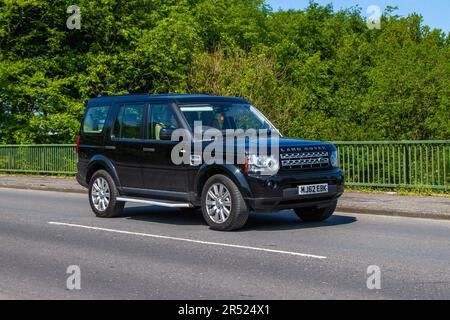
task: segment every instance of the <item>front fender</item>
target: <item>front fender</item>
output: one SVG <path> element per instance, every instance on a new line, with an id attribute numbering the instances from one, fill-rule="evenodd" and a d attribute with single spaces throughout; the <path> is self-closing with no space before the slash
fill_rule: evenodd
<path id="1" fill-rule="evenodd" d="M 215 174 L 224 174 L 231 179 L 238 187 L 241 192 L 244 199 L 248 198 L 252 198 L 252 192 L 250 187 L 244 174 L 240 168 L 232 164 L 213 164 L 211 165 L 207 164 L 203 164 L 200 168 L 197 174 L 195 181 L 195 189 L 197 192 L 198 196 L 201 196 L 202 188 L 208 177 Z"/>

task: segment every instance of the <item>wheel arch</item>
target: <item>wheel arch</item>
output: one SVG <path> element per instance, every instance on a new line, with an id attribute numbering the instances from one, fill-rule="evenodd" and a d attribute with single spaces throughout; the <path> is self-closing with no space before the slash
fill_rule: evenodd
<path id="1" fill-rule="evenodd" d="M 251 198 L 252 194 L 250 187 L 244 175 L 239 168 L 234 165 L 228 164 L 223 165 L 203 165 L 200 169 L 197 175 L 195 182 L 195 191 L 200 199 L 202 193 L 203 187 L 207 180 L 214 175 L 218 174 L 222 174 L 226 176 L 232 180 L 236 185 L 240 191 L 244 199 Z"/>
<path id="2" fill-rule="evenodd" d="M 92 157 L 87 167 L 86 176 L 86 183 L 89 184 L 91 178 L 95 173 L 96 172 L 100 170 L 104 170 L 108 172 L 111 176 L 115 183 L 118 188 L 121 186 L 117 171 L 113 164 L 109 159 L 104 156 L 100 155 L 99 155 Z"/>

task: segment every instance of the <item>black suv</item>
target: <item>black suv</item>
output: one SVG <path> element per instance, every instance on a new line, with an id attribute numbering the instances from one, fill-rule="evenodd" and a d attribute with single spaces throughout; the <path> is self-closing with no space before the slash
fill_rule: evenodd
<path id="1" fill-rule="evenodd" d="M 201 208 L 205 220 L 213 230 L 233 230 L 241 228 L 246 223 L 249 211 L 263 212 L 291 209 L 305 222 L 324 221 L 332 215 L 343 192 L 344 178 L 342 170 L 338 168 L 338 159 L 335 146 L 329 143 L 288 139 L 282 138 L 274 126 L 253 106 L 245 99 L 204 95 L 142 95 L 107 96 L 91 99 L 88 103 L 77 142 L 78 164 L 77 181 L 89 189 L 89 202 L 96 216 L 108 218 L 121 215 L 125 202 L 132 202 L 190 210 Z M 246 130 L 258 130 L 256 142 L 244 134 L 243 139 L 230 149 L 217 138 L 218 133 L 228 137 L 229 132 L 237 131 L 236 140 Z M 206 161 L 203 151 L 211 151 L 211 145 L 219 143 L 226 152 L 215 150 L 209 153 L 222 160 L 228 151 L 241 150 L 225 161 Z M 187 133 L 187 140 L 176 136 L 177 129 Z M 203 135 L 209 129 L 215 129 L 216 137 Z M 261 154 L 261 148 L 266 150 L 270 145 L 271 153 Z M 174 161 L 174 155 L 188 161 Z M 261 132 L 267 132 L 263 140 Z"/>

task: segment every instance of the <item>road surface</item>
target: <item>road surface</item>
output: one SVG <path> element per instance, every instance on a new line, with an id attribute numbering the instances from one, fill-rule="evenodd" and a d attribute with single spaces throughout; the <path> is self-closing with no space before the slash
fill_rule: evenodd
<path id="1" fill-rule="evenodd" d="M 226 233 L 209 230 L 198 211 L 188 213 L 173 209 L 127 205 L 124 217 L 112 219 L 97 219 L 92 214 L 85 194 L 77 194 L 0 188 L 0 299 L 450 299 L 450 221 L 444 221 L 338 213 L 325 223 L 301 223 L 290 210 L 280 213 L 251 215 L 247 226 L 242 231 Z M 68 267 L 74 265 L 80 268 L 80 290 L 67 290 Z M 376 266 L 381 270 L 380 289 L 368 290 L 367 283 L 369 266 Z"/>

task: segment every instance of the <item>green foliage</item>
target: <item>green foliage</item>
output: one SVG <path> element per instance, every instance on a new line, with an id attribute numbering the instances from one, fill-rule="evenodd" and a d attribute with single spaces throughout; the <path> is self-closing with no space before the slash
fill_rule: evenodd
<path id="1" fill-rule="evenodd" d="M 422 25 L 421 17 L 416 15 L 403 18 L 393 15 L 394 9 L 389 8 L 384 15 L 381 30 L 369 30 L 358 7 L 335 12 L 331 5 L 321 6 L 312 2 L 306 10 L 274 12 L 261 0 L 78 0 L 81 9 L 81 30 L 67 30 L 67 6 L 74 4 L 68 0 L 0 0 L 0 143 L 61 143 L 74 141 L 86 101 L 98 95 L 134 92 L 162 93 L 173 92 L 198 92 L 246 97 L 262 110 L 286 135 L 300 138 L 329 140 L 450 139 L 450 36 Z"/>

